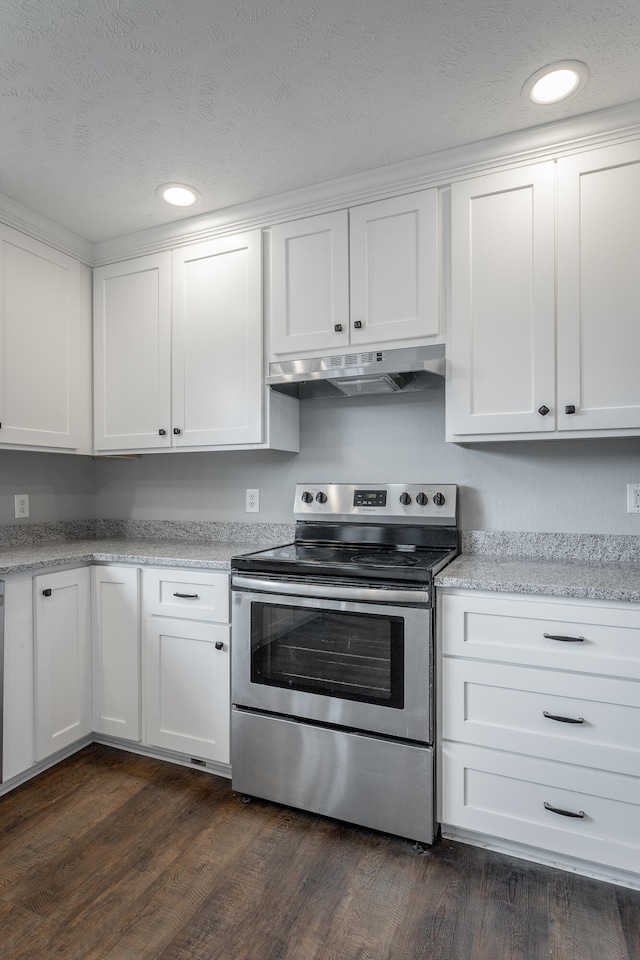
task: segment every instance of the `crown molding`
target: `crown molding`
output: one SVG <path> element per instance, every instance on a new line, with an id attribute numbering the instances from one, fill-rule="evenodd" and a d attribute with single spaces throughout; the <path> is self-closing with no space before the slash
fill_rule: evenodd
<path id="1" fill-rule="evenodd" d="M 94 260 L 94 244 L 24 206 L 0 194 L 0 222 L 33 238 L 41 241 L 89 266 L 93 266 Z"/>
<path id="2" fill-rule="evenodd" d="M 268 228 L 274 224 L 427 188 L 445 186 L 454 181 L 509 167 L 579 152 L 606 144 L 640 138 L 640 100 L 630 103 L 446 150 L 296 190 L 210 212 L 94 244 L 14 201 L 0 195 L 0 221 L 73 257 L 90 266 L 97 266 L 180 247 L 235 232 Z"/>
<path id="3" fill-rule="evenodd" d="M 640 101 L 470 144 L 289 192 L 207 213 L 118 238 L 94 244 L 94 265 L 101 265 L 199 242 L 227 233 L 268 227 L 274 224 L 434 186 L 444 186 L 454 181 L 501 168 L 582 151 L 606 143 L 634 139 L 640 136 Z"/>

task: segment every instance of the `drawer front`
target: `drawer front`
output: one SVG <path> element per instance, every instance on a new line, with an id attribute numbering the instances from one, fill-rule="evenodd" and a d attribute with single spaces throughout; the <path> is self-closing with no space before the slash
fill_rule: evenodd
<path id="1" fill-rule="evenodd" d="M 144 608 L 146 615 L 170 617 L 225 623 L 229 623 L 229 577 L 228 573 L 205 570 L 187 570 L 150 568 L 144 570 L 143 577 Z"/>
<path id="2" fill-rule="evenodd" d="M 640 608 L 631 604 L 618 607 L 607 607 L 543 601 L 480 596 L 470 595 L 441 597 L 442 652 L 449 655 L 532 665 L 555 669 L 593 673 L 640 679 Z"/>
<path id="3" fill-rule="evenodd" d="M 637 873 L 640 860 L 640 782 L 635 778 L 625 777 L 459 744 L 444 742 L 442 752 L 442 823 L 446 825 L 533 846 L 539 849 Z M 554 811 L 577 814 L 574 818 Z"/>
<path id="4" fill-rule="evenodd" d="M 598 677 L 492 663 L 444 658 L 443 667 L 442 728 L 444 738 L 542 758 L 631 775 L 640 776 L 640 682 Z"/>

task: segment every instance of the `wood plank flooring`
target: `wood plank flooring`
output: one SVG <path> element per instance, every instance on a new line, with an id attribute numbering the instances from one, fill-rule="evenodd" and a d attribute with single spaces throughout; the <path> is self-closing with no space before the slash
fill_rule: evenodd
<path id="1" fill-rule="evenodd" d="M 94 744 L 0 800 L 0 960 L 285 960 L 550 960 L 640 960 L 640 893 L 444 840 L 422 853 L 412 843 L 263 802 L 242 803 L 226 779 Z"/>

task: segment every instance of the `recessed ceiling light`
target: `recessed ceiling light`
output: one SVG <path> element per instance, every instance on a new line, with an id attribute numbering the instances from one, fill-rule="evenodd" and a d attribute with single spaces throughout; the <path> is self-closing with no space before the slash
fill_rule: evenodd
<path id="1" fill-rule="evenodd" d="M 538 105 L 547 105 L 562 101 L 574 96 L 583 89 L 589 78 L 589 71 L 587 66 L 580 61 L 566 60 L 549 65 L 539 70 L 530 77 L 523 86 L 522 95 L 526 100 Z"/>
<path id="2" fill-rule="evenodd" d="M 178 183 L 166 183 L 157 188 L 156 192 L 159 197 L 168 203 L 175 206 L 184 207 L 190 206 L 196 203 L 199 198 L 198 192 L 193 188 L 187 185 Z"/>

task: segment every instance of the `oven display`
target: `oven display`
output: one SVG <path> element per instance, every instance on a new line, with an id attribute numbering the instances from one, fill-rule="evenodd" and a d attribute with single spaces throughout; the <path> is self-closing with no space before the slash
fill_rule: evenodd
<path id="1" fill-rule="evenodd" d="M 354 493 L 353 507 L 385 507 L 387 500 L 387 490 L 360 490 L 356 489 Z"/>

